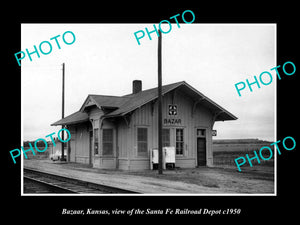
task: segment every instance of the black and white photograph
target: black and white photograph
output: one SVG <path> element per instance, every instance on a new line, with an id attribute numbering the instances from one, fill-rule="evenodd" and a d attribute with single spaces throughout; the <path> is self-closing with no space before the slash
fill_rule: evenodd
<path id="1" fill-rule="evenodd" d="M 22 50 L 26 51 L 24 59 L 20 60 L 22 65 L 22 108 L 23 142 L 26 153 L 22 159 L 23 167 L 23 194 L 59 194 L 63 193 L 84 194 L 201 195 L 245 195 L 249 194 L 276 195 L 276 168 L 274 147 L 269 144 L 276 142 L 275 114 L 276 110 L 276 72 L 269 70 L 276 66 L 276 24 L 187 24 L 182 21 L 179 26 L 175 23 L 161 23 L 160 29 L 169 33 L 157 32 L 154 24 L 22 24 Z M 54 191 L 35 188 L 32 179 L 36 182 L 55 184 Z M 134 33 L 140 30 L 147 34 L 138 41 Z M 161 97 L 158 92 L 158 69 L 160 65 Z M 264 146 L 270 146 L 270 150 L 259 151 Z M 268 71 L 272 76 L 260 75 L 264 71 Z M 161 131 L 159 132 L 159 117 L 161 121 Z"/>
<path id="2" fill-rule="evenodd" d="M 59 4 L 16 6 L 9 8 L 3 21 L 9 23 L 9 30 L 3 29 L 4 64 L 2 109 L 4 158 L 3 166 L 4 206 L 3 219 L 23 218 L 22 223 L 41 223 L 48 220 L 54 223 L 93 223 L 138 221 L 158 224 L 179 222 L 212 223 L 217 220 L 226 223 L 235 221 L 261 223 L 296 217 L 298 209 L 296 205 L 298 164 L 297 139 L 297 69 L 296 44 L 297 32 L 295 6 L 287 2 L 267 5 L 243 2 L 237 4 L 212 2 L 214 6 L 208 7 L 202 3 L 197 6 L 179 6 L 176 2 L 156 5 L 152 2 L 121 5 L 115 2 L 113 8 L 105 4 L 65 2 Z"/>

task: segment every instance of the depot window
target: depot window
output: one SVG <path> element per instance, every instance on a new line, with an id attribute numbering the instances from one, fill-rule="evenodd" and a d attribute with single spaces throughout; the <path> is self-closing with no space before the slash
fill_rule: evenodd
<path id="1" fill-rule="evenodd" d="M 101 154 L 106 155 L 113 155 L 113 129 L 103 129 L 102 141 L 103 145 L 103 153 Z"/>
<path id="2" fill-rule="evenodd" d="M 148 143 L 148 135 L 147 128 L 137 128 L 137 151 L 139 156 L 145 156 L 147 155 Z"/>
<path id="3" fill-rule="evenodd" d="M 184 129 L 180 128 L 176 129 L 176 154 L 179 155 L 183 155 L 184 143 Z"/>

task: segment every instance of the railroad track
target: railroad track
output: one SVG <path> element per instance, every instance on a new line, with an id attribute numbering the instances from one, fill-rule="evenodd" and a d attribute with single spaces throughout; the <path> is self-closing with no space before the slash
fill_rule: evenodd
<path id="1" fill-rule="evenodd" d="M 29 193 L 29 189 L 36 193 L 65 193 L 88 194 L 110 194 L 114 193 L 121 194 L 134 194 L 132 193 L 138 194 L 135 192 L 118 188 L 84 181 L 77 179 L 44 172 L 32 169 L 24 168 L 23 178 L 24 180 L 24 193 Z M 30 187 L 26 189 L 26 185 L 29 185 Z"/>

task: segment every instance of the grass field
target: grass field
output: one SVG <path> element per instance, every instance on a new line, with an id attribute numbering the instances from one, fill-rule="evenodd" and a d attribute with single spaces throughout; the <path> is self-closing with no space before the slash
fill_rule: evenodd
<path id="1" fill-rule="evenodd" d="M 217 166 L 236 166 L 235 162 L 234 160 L 239 157 L 247 157 L 244 155 L 248 154 L 250 158 L 255 156 L 254 151 L 256 151 L 258 155 L 260 148 L 264 146 L 268 146 L 274 151 L 273 146 L 269 146 L 271 142 L 263 141 L 256 139 L 233 139 L 229 140 L 213 140 L 213 147 L 214 165 Z M 274 167 L 274 156 L 269 160 L 260 160 L 260 165 Z M 270 154 L 269 151 L 266 150 L 262 152 L 263 157 L 269 158 Z M 259 165 L 258 161 L 256 159 L 251 161 L 253 165 Z M 243 167 L 250 166 L 247 162 Z"/>

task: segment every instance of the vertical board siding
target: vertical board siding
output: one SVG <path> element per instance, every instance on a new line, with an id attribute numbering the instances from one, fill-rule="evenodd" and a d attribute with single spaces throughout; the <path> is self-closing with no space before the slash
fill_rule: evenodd
<path id="1" fill-rule="evenodd" d="M 184 152 L 183 156 L 176 156 L 179 165 L 183 167 L 195 167 L 197 158 L 197 142 L 196 129 L 200 127 L 206 130 L 207 165 L 212 164 L 212 139 L 211 137 L 212 121 L 213 114 L 199 103 L 196 107 L 195 111 L 192 116 L 192 112 L 194 101 L 183 93 L 178 90 L 175 94 L 173 100 L 173 93 L 168 93 L 163 96 L 162 109 L 162 119 L 181 119 L 181 124 L 177 124 L 165 125 L 163 122 L 163 128 L 170 128 L 170 141 L 173 147 L 175 144 L 175 136 L 176 128 L 184 128 Z M 132 143 L 132 148 L 130 148 L 130 144 L 126 147 L 129 147 L 128 151 L 135 151 L 128 156 L 132 159 L 131 165 L 132 169 L 136 166 L 140 168 L 141 167 L 141 157 L 137 157 L 136 134 L 136 128 L 146 126 L 148 129 L 148 151 L 150 152 L 152 148 L 157 148 L 158 138 L 157 132 L 158 128 L 157 119 L 158 115 L 157 114 L 158 110 L 157 104 L 155 101 L 153 113 L 151 103 L 149 103 L 135 110 L 136 111 L 132 114 L 131 123 L 131 129 L 128 130 L 130 139 Z M 169 115 L 169 104 L 173 104 L 177 105 L 177 115 Z M 148 157 L 149 159 L 149 153 L 146 160 L 144 163 L 149 164 Z M 148 167 L 148 165 L 144 165 L 143 167 Z M 120 135 L 122 132 L 120 129 Z"/>
<path id="2" fill-rule="evenodd" d="M 70 132 L 71 136 L 71 140 L 69 142 L 71 148 L 69 149 L 71 149 L 70 156 L 70 160 L 71 162 L 75 162 L 76 150 L 75 146 L 76 147 L 75 143 L 76 141 L 76 127 L 74 126 L 69 126 L 67 127 Z"/>
<path id="3" fill-rule="evenodd" d="M 83 163 L 88 164 L 89 162 L 89 132 L 88 125 L 85 123 L 81 123 L 83 124 L 78 124 L 76 127 L 76 132 L 75 145 L 74 143 L 75 148 L 75 162 Z M 72 152 L 74 149 L 71 149 Z"/>
<path id="4" fill-rule="evenodd" d="M 157 103 L 155 100 L 138 108 L 131 113 L 129 125 L 122 116 L 115 120 L 104 119 L 101 127 L 100 123 L 103 112 L 94 106 L 89 112 L 89 116 L 93 121 L 93 128 L 99 128 L 99 148 L 101 154 L 102 144 L 102 128 L 114 128 L 114 142 L 113 151 L 114 153 L 112 157 L 104 157 L 100 156 L 96 157 L 92 154 L 94 166 L 101 168 L 113 168 L 117 165 L 116 160 L 118 160 L 119 169 L 123 169 L 127 170 L 134 169 L 149 169 L 149 153 L 145 156 L 138 156 L 137 151 L 137 128 L 145 126 L 148 130 L 148 153 L 154 148 L 158 148 L 158 124 L 157 120 L 158 116 L 158 108 Z M 175 137 L 176 133 L 176 128 L 184 128 L 184 151 L 182 156 L 176 156 L 176 166 L 184 168 L 191 168 L 197 166 L 197 137 L 196 133 L 197 129 L 206 129 L 206 147 L 207 151 L 206 155 L 207 165 L 212 165 L 213 161 L 212 148 L 212 140 L 211 133 L 213 116 L 211 111 L 200 103 L 193 109 L 195 101 L 184 92 L 179 89 L 174 92 L 169 92 L 163 96 L 162 107 L 163 128 L 170 128 L 170 142 L 172 147 L 176 145 Z M 89 163 L 89 130 L 90 122 L 72 126 L 72 133 L 71 148 L 71 161 Z M 177 115 L 169 115 L 169 104 L 177 104 Z M 181 124 L 164 124 L 164 119 L 181 119 Z M 119 158 L 115 159 L 117 146 L 119 150 Z"/>

